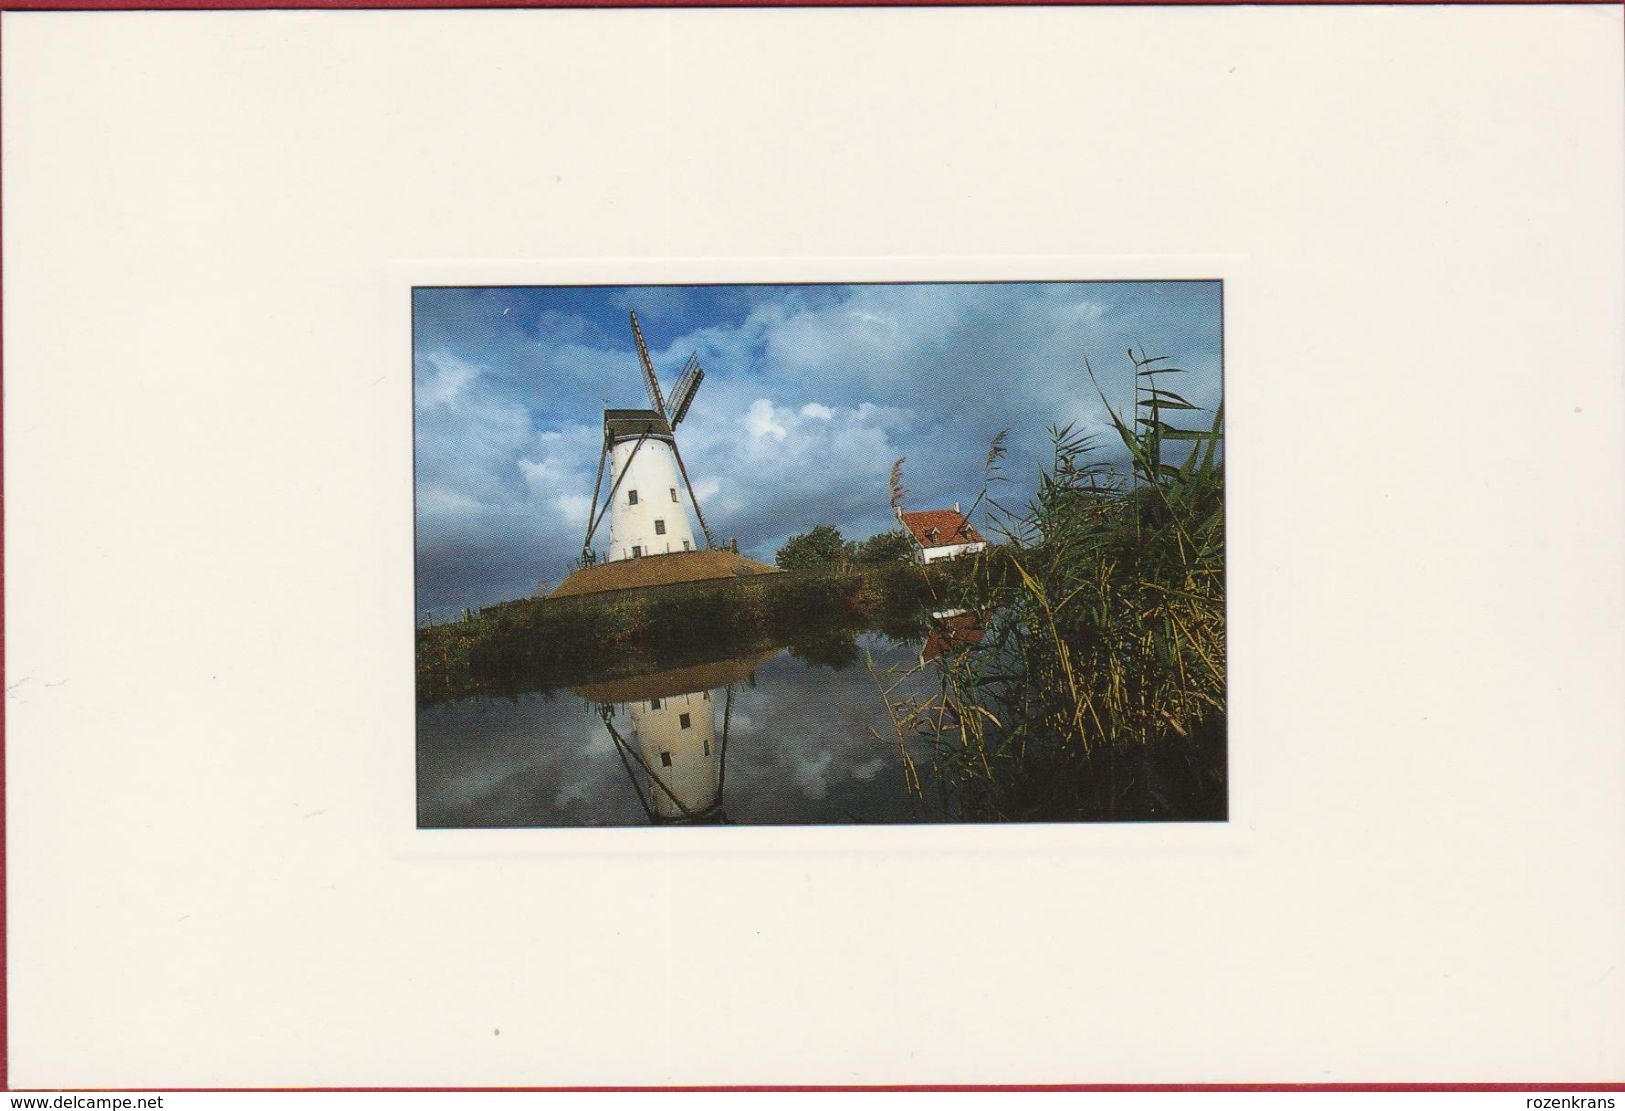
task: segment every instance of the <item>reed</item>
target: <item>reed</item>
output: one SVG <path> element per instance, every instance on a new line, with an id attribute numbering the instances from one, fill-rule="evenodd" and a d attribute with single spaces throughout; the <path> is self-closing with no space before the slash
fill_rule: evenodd
<path id="1" fill-rule="evenodd" d="M 1070 427 L 1052 428 L 1053 454 L 1026 503 L 1009 508 L 998 495 L 1008 485 L 1000 473 L 1002 438 L 990 449 L 983 496 L 989 532 L 1001 541 L 976 558 L 969 579 L 953 588 L 957 606 L 981 614 L 986 631 L 979 645 L 954 649 L 932 665 L 937 677 L 928 694 L 903 697 L 905 674 L 877 675 L 899 747 L 923 737 L 931 753 L 931 774 L 954 816 L 967 820 L 1090 820 L 1224 819 L 1226 812 L 1226 688 L 1222 407 L 1191 428 L 1197 407 L 1165 383 L 1182 370 L 1130 351 L 1136 386 L 1135 411 L 1124 416 L 1107 405 L 1114 430 L 1129 455 L 1129 473 L 1117 473 L 1100 461 L 1097 445 Z M 915 770 L 908 787 L 919 794 L 929 789 Z"/>

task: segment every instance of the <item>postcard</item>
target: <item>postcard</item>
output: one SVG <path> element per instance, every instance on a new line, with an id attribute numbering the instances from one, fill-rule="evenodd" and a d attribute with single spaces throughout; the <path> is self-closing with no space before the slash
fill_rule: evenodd
<path id="1" fill-rule="evenodd" d="M 1625 643 L 1625 397 L 1625 153 L 1617 3 L 408 11 L 3 12 L 7 1083 L 20 1088 L 1608 1082 L 1625 1070 L 1619 938 L 1625 931 Z"/>

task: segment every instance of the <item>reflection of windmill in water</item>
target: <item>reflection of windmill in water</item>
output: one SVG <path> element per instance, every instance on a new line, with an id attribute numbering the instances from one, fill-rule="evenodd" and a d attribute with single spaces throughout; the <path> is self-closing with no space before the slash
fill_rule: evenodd
<path id="1" fill-rule="evenodd" d="M 652 822 L 659 824 L 714 824 L 724 822 L 723 792 L 734 689 L 741 683 L 754 687 L 754 670 L 779 652 L 776 648 L 752 656 L 674 669 L 628 679 L 612 680 L 574 688 L 575 692 L 596 704 L 643 810 Z M 630 723 L 630 737 L 617 726 L 616 710 L 625 706 Z M 719 701 L 721 725 L 718 733 Z"/>
<path id="2" fill-rule="evenodd" d="M 553 593 L 558 596 L 768 572 L 775 569 L 737 555 L 737 544 L 720 549 L 713 539 L 677 444 L 676 430 L 688 413 L 705 373 L 692 354 L 674 385 L 669 401 L 664 396 L 634 311 L 629 315 L 650 407 L 646 409 L 605 408 L 603 438 L 580 565 Z M 607 551 L 601 564 L 593 547 L 593 537 L 608 516 Z M 686 493 L 704 539 L 703 549 L 697 542 L 682 495 Z M 607 471 L 608 491 L 603 493 Z"/>

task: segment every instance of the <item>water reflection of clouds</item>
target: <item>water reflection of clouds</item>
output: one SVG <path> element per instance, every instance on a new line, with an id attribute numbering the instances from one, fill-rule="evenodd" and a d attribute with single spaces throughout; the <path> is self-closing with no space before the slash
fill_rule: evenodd
<path id="1" fill-rule="evenodd" d="M 810 666 L 785 653 L 760 668 L 756 689 L 736 692 L 734 707 L 747 709 L 751 727 L 740 728 L 737 720 L 729 741 L 727 807 L 730 819 L 743 824 L 918 821 L 921 817 L 904 791 L 901 760 L 875 679 L 862 663 L 839 671 Z M 869 648 L 878 669 L 907 666 L 915 660 L 913 648 L 891 645 L 881 636 L 860 637 L 860 646 Z"/>
<path id="2" fill-rule="evenodd" d="M 783 652 L 757 668 L 755 686 L 736 686 L 730 721 L 723 802 L 730 822 L 745 824 L 909 822 L 925 817 L 904 790 L 900 757 L 876 683 L 862 663 L 838 672 L 811 666 Z M 573 694 L 561 693 L 551 698 L 533 694 L 517 700 L 462 703 L 419 711 L 419 826 L 449 828 L 641 825 L 647 821 L 608 733 L 593 706 Z M 874 655 L 877 668 L 906 667 L 916 651 L 873 636 L 859 639 Z M 715 699 L 720 737 L 722 699 Z"/>
<path id="3" fill-rule="evenodd" d="M 593 708 L 574 696 L 527 695 L 515 701 L 470 702 L 420 711 L 418 744 L 419 826 L 458 828 L 636 824 L 643 819 L 609 739 Z"/>

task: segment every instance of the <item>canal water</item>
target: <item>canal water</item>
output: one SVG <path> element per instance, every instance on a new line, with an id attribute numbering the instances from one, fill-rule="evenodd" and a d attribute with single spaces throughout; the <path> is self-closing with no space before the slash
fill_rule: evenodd
<path id="1" fill-rule="evenodd" d="M 417 715 L 418 824 L 422 828 L 501 828 L 651 825 L 669 823 L 763 825 L 834 823 L 914 823 L 946 820 L 928 784 L 924 800 L 908 790 L 905 761 L 876 678 L 890 684 L 915 667 L 892 696 L 927 695 L 934 684 L 930 666 L 919 670 L 921 646 L 858 633 L 856 662 L 815 663 L 783 649 L 506 699 L 481 698 L 422 708 Z M 922 770 L 930 763 L 924 744 L 910 740 L 908 753 Z"/>

